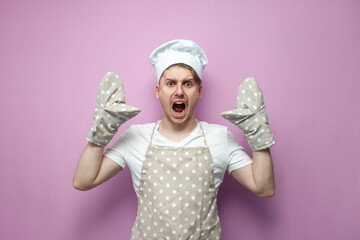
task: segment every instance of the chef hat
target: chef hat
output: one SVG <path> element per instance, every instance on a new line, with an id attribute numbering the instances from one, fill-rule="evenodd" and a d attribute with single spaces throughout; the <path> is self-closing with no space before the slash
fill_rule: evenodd
<path id="1" fill-rule="evenodd" d="M 173 40 L 163 44 L 157 48 L 150 54 L 149 58 L 150 62 L 155 68 L 157 75 L 157 81 L 159 82 L 161 76 L 164 71 L 170 66 L 175 64 L 182 63 L 187 65 L 191 67 L 196 72 L 200 79 L 202 79 L 202 73 L 205 67 L 208 62 L 206 55 L 199 45 L 190 40 Z"/>

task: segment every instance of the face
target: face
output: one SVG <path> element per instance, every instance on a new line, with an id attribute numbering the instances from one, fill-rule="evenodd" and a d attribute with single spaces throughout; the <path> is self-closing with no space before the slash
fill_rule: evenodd
<path id="1" fill-rule="evenodd" d="M 159 82 L 156 86 L 156 95 L 158 99 L 159 99 L 163 109 L 163 116 L 165 121 L 167 120 L 175 124 L 180 124 L 195 120 L 194 119 L 194 113 L 198 100 L 202 95 L 202 86 L 195 83 L 194 76 L 190 70 L 180 66 L 174 65 L 165 70 L 162 75 Z"/>

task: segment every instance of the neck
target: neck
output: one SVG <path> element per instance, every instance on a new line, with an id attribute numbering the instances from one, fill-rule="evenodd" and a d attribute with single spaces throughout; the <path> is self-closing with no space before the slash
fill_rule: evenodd
<path id="1" fill-rule="evenodd" d="M 197 125 L 197 121 L 193 118 L 183 123 L 177 124 L 172 122 L 165 118 L 160 122 L 158 129 L 159 133 L 170 140 L 177 142 L 179 142 L 191 134 L 191 132 L 195 129 Z"/>

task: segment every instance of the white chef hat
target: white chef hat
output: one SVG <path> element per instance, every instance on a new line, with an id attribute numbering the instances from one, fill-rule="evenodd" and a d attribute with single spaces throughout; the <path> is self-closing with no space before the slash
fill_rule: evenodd
<path id="1" fill-rule="evenodd" d="M 150 54 L 149 58 L 150 62 L 155 68 L 157 75 L 157 81 L 159 82 L 161 76 L 164 71 L 170 66 L 175 64 L 182 63 L 187 65 L 194 69 L 201 80 L 202 78 L 202 73 L 205 67 L 208 62 L 206 55 L 199 45 L 190 40 L 173 40 L 163 44 L 157 48 Z"/>

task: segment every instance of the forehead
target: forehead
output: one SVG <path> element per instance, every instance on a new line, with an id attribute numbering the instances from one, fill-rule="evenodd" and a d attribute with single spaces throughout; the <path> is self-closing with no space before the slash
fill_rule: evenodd
<path id="1" fill-rule="evenodd" d="M 165 78 L 165 79 L 169 77 L 182 78 L 194 78 L 193 74 L 191 70 L 185 67 L 183 67 L 179 65 L 174 65 L 172 66 L 171 66 L 164 71 L 161 77 L 161 78 Z"/>
<path id="2" fill-rule="evenodd" d="M 191 70 L 187 68 L 178 65 L 175 65 L 171 66 L 164 71 L 159 81 L 159 85 L 167 80 L 174 80 L 179 81 L 190 80 L 194 80 L 194 76 Z"/>

